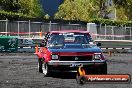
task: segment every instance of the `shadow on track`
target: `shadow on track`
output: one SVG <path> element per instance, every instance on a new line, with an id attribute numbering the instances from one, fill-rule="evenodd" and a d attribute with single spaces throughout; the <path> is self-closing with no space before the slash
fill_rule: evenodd
<path id="1" fill-rule="evenodd" d="M 65 79 L 76 79 L 76 73 L 71 73 L 61 72 L 59 73 L 53 73 L 49 76 L 48 77 L 58 78 Z"/>

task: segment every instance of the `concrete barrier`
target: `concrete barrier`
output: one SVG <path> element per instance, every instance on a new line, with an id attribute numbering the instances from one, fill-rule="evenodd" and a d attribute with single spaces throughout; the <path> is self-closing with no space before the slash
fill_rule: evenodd
<path id="1" fill-rule="evenodd" d="M 101 48 L 103 52 L 107 53 L 111 52 L 112 53 L 132 53 L 132 40 L 95 40 L 96 43 L 101 43 L 100 49 Z M 35 46 L 38 45 L 38 47 L 41 43 L 43 39 L 44 38 L 36 38 L 32 39 L 34 43 L 32 44 L 26 44 L 24 45 L 23 43 L 23 45 L 19 43 L 18 46 L 19 47 L 18 50 L 19 51 L 23 52 L 21 51 L 26 52 L 35 52 Z"/>

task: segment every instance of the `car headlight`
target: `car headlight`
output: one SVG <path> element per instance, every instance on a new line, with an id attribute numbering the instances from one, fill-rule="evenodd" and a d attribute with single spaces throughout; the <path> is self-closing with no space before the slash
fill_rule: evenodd
<path id="1" fill-rule="evenodd" d="M 95 54 L 94 57 L 95 60 L 100 60 L 101 59 L 101 55 L 99 54 Z"/>
<path id="2" fill-rule="evenodd" d="M 52 55 L 52 59 L 56 60 L 56 58 L 57 60 L 59 56 L 57 55 Z"/>

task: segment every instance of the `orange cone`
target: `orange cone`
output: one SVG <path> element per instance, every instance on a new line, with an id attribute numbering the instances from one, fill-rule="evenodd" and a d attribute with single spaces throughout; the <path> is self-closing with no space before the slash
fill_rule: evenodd
<path id="1" fill-rule="evenodd" d="M 39 34 L 40 38 L 42 38 L 42 30 Z"/>

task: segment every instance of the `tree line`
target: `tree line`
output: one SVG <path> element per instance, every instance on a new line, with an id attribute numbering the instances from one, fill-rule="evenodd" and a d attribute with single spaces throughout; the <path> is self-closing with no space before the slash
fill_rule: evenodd
<path id="1" fill-rule="evenodd" d="M 71 20 L 78 20 L 87 21 L 91 19 L 95 19 L 99 18 L 104 19 L 110 19 L 109 14 L 112 13 L 113 13 L 114 17 L 116 17 L 117 20 L 131 20 L 132 18 L 132 0 L 64 0 L 64 3 L 61 5 L 60 6 L 58 11 L 55 15 L 55 19 L 56 18 L 62 19 L 60 18 Z"/>
<path id="2" fill-rule="evenodd" d="M 71 20 L 88 21 L 92 19 L 112 19 L 109 16 L 110 13 L 113 13 L 116 17 L 117 20 L 123 20 L 127 21 L 132 19 L 132 0 L 64 0 L 64 2 L 59 6 L 58 11 L 52 18 L 57 19 Z M 32 17 L 38 17 L 40 18 L 46 16 L 44 17 L 49 18 L 49 16 L 45 14 L 40 3 L 40 0 L 0 0 L 0 9 L 4 11 L 10 12 L 19 13 L 25 14 Z M 2 13 L 3 15 L 3 12 Z"/>

